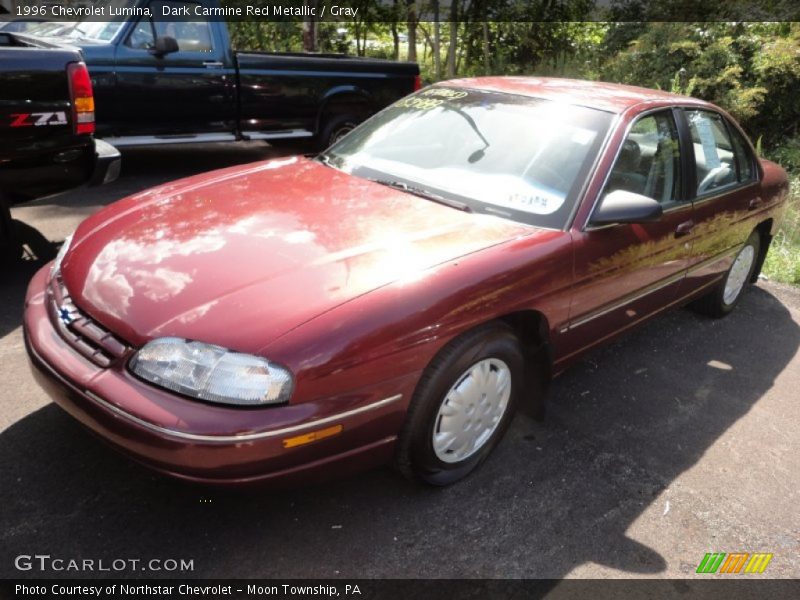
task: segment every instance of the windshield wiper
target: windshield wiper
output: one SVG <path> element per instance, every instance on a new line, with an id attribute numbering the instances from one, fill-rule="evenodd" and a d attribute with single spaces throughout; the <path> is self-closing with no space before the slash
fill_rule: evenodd
<path id="1" fill-rule="evenodd" d="M 316 155 L 315 159 L 322 164 L 329 167 L 334 168 L 338 168 L 334 163 L 334 157 L 329 154 L 323 153 L 319 153 L 321 154 Z"/>
<path id="2" fill-rule="evenodd" d="M 381 179 L 369 179 L 373 182 L 406 192 L 465 212 L 472 212 L 470 206 L 465 203 L 443 197 L 428 190 L 408 184 L 402 181 Z"/>

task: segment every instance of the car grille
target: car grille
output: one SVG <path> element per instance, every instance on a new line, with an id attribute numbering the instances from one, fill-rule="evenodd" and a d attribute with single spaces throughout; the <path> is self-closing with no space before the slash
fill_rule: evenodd
<path id="1" fill-rule="evenodd" d="M 130 349 L 128 345 L 77 308 L 72 301 L 59 274 L 52 278 L 48 290 L 48 304 L 51 320 L 64 340 L 79 353 L 98 366 L 107 367 L 115 361 L 124 357 Z"/>

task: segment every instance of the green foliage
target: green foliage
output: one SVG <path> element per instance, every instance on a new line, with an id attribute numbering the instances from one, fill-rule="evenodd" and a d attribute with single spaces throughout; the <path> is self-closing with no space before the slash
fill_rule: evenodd
<path id="1" fill-rule="evenodd" d="M 593 5 L 592 0 L 519 0 L 514 2 L 491 0 L 456 0 L 457 27 L 449 27 L 450 0 L 439 1 L 440 23 L 418 22 L 416 29 L 416 54 L 425 83 L 446 77 L 448 69 L 456 76 L 505 75 L 541 75 L 606 80 L 670 91 L 709 100 L 730 112 L 756 140 L 757 152 L 783 165 L 793 175 L 791 204 L 763 268 L 766 275 L 780 281 L 800 284 L 800 50 L 800 23 L 698 22 L 661 22 L 647 17 L 659 1 L 648 3 L 626 0 L 613 3 L 609 13 L 617 22 L 585 21 Z M 359 8 L 359 20 L 343 23 L 317 23 L 317 50 L 405 60 L 410 49 L 400 34 L 409 35 L 408 14 L 429 14 L 437 0 L 400 0 L 390 3 L 367 0 L 352 0 Z M 275 51 L 302 51 L 304 31 L 300 22 L 229 23 L 234 48 Z M 710 0 L 705 8 L 710 18 L 731 3 Z M 674 10 L 668 0 L 661 0 L 661 10 Z M 434 46 L 439 39 L 439 61 L 435 60 Z M 225 0 L 232 5 L 245 0 Z"/>
<path id="2" fill-rule="evenodd" d="M 794 137 L 786 140 L 768 153 L 768 158 L 780 164 L 789 172 L 800 177 L 800 137 Z"/>
<path id="3" fill-rule="evenodd" d="M 751 132 L 757 132 L 773 145 L 798 132 L 800 121 L 800 104 L 794 99 L 800 87 L 800 31 L 797 24 L 777 23 L 648 23 L 639 35 L 629 40 L 628 45 L 607 58 L 599 71 L 602 79 L 662 89 L 706 99 L 726 109 Z M 605 43 L 619 47 L 618 32 L 612 26 Z"/>
<path id="4" fill-rule="evenodd" d="M 280 51 L 285 52 L 293 52 L 302 51 L 302 24 L 297 22 L 263 21 L 248 21 L 244 22 L 232 22 L 228 24 L 232 47 L 237 50 Z"/>
<path id="5" fill-rule="evenodd" d="M 800 285 L 800 176 L 794 176 L 791 182 L 789 204 L 780 228 L 771 245 L 764 264 L 763 273 L 771 279 L 790 284 Z"/>

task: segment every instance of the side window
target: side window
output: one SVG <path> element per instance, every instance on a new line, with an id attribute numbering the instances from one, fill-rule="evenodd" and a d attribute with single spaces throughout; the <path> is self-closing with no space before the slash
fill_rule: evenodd
<path id="1" fill-rule="evenodd" d="M 753 156 L 747 143 L 738 130 L 729 124 L 728 129 L 731 134 L 736 162 L 738 169 L 738 182 L 743 183 L 753 181 L 755 172 Z"/>
<path id="2" fill-rule="evenodd" d="M 623 190 L 647 196 L 663 204 L 669 204 L 680 200 L 680 155 L 677 129 L 671 112 L 665 111 L 640 118 L 633 126 L 623 144 L 615 164 L 610 174 L 605 193 L 617 190 Z"/>
<path id="3" fill-rule="evenodd" d="M 210 27 L 208 21 L 185 21 L 178 17 L 163 16 L 165 7 L 170 9 L 175 14 L 180 14 L 186 8 L 191 16 L 197 4 L 190 2 L 160 0 L 151 2 L 151 12 L 159 17 L 154 21 L 156 37 L 168 36 L 173 37 L 177 42 L 180 51 L 201 52 L 211 52 L 213 48 Z"/>
<path id="4" fill-rule="evenodd" d="M 180 14 L 184 7 L 188 8 L 189 14 L 194 14 L 195 3 L 187 2 L 157 0 L 150 3 L 152 18 L 143 18 L 138 22 L 129 36 L 126 43 L 129 47 L 137 49 L 148 49 L 152 47 L 156 37 L 172 36 L 177 42 L 180 51 L 201 52 L 211 52 L 213 48 L 211 31 L 208 21 L 184 21 L 179 17 L 164 16 L 164 6 L 176 12 L 172 14 Z"/>
<path id="5" fill-rule="evenodd" d="M 737 183 L 737 173 L 733 145 L 724 122 L 722 116 L 714 112 L 695 110 L 687 110 L 686 114 L 694 150 L 696 169 L 696 193 L 698 197 Z"/>
<path id="6" fill-rule="evenodd" d="M 152 22 L 147 18 L 142 18 L 135 26 L 128 38 L 127 45 L 132 48 L 137 49 L 148 49 L 152 47 L 154 43 L 154 36 Z"/>

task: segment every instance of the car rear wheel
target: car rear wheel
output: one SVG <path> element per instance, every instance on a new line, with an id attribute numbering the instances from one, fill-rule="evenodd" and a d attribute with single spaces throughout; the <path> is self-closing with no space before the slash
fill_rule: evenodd
<path id="1" fill-rule="evenodd" d="M 448 485 L 466 476 L 484 460 L 502 437 L 513 417 L 523 379 L 524 361 L 518 340 L 510 328 L 501 324 L 491 324 L 464 334 L 446 346 L 433 360 L 421 378 L 409 408 L 406 424 L 399 440 L 396 464 L 407 477 L 433 485 Z"/>
<path id="2" fill-rule="evenodd" d="M 758 262 L 761 244 L 761 239 L 758 232 L 754 231 L 737 254 L 734 261 L 721 282 L 710 293 L 696 301 L 693 307 L 701 313 L 715 317 L 722 317 L 730 313 L 739 301 L 752 276 Z"/>

